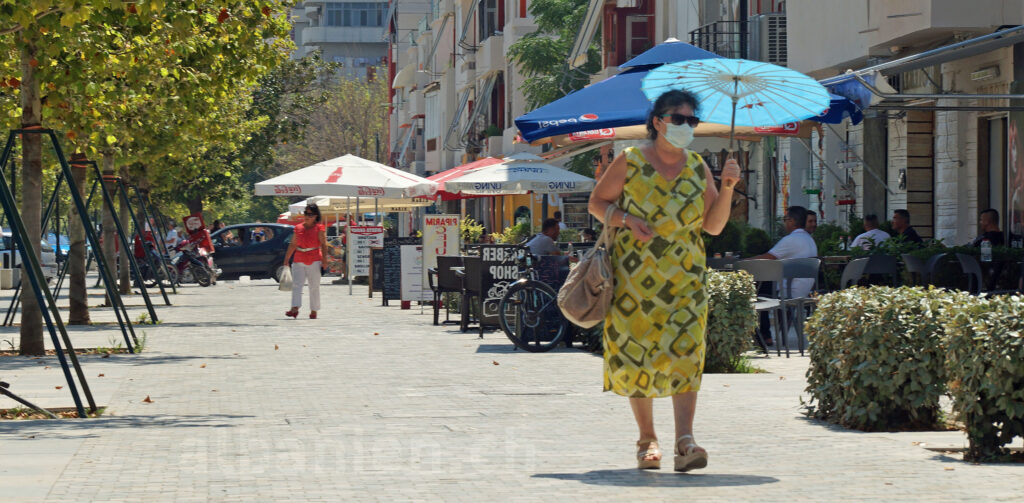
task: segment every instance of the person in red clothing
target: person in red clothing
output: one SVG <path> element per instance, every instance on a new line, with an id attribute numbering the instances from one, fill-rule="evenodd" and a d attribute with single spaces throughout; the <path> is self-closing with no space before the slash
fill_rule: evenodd
<path id="1" fill-rule="evenodd" d="M 320 297 L 319 290 L 323 258 L 328 255 L 328 249 L 325 226 L 321 222 L 322 218 L 318 207 L 314 204 L 306 207 L 303 213 L 303 222 L 295 226 L 294 235 L 289 245 L 284 259 L 286 264 L 294 257 L 291 267 L 293 279 L 292 296 L 292 308 L 284 314 L 296 319 L 301 305 L 303 283 L 308 280 L 310 292 L 310 319 L 316 319 L 320 306 Z"/>

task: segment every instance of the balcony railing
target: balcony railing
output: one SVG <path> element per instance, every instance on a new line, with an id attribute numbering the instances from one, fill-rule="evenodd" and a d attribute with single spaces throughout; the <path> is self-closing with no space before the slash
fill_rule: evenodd
<path id="1" fill-rule="evenodd" d="M 746 21 L 719 21 L 699 27 L 689 33 L 690 44 L 700 48 L 714 53 L 726 58 L 735 58 L 748 59 L 750 52 L 750 23 Z"/>

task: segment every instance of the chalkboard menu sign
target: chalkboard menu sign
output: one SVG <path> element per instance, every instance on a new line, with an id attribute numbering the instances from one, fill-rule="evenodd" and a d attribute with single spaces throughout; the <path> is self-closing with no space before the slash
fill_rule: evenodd
<path id="1" fill-rule="evenodd" d="M 369 294 L 371 298 L 374 291 L 382 291 L 383 285 L 383 269 L 384 252 L 383 248 L 377 247 L 370 250 L 370 292 Z"/>
<path id="2" fill-rule="evenodd" d="M 413 237 L 404 237 L 402 238 L 385 238 L 383 250 L 381 252 L 382 256 L 381 265 L 382 269 L 381 280 L 381 289 L 383 293 L 383 300 L 386 306 L 388 300 L 401 300 L 401 256 L 400 247 L 403 245 L 421 245 L 421 239 Z"/>
<path id="3" fill-rule="evenodd" d="M 519 279 L 518 270 L 516 259 L 517 252 L 522 247 L 506 245 L 481 245 L 480 250 L 482 262 L 482 279 L 481 290 L 483 294 L 483 320 L 488 323 L 497 323 L 498 315 L 498 305 L 510 285 Z"/>

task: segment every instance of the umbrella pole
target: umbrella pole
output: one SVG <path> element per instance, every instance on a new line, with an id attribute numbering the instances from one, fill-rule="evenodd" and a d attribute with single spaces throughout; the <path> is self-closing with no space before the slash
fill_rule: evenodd
<path id="1" fill-rule="evenodd" d="M 730 147 L 729 145 L 730 156 L 734 151 L 734 141 L 735 122 L 736 110 L 738 102 L 738 88 L 739 78 L 734 76 L 734 92 L 732 96 L 732 109 L 730 127 Z"/>
<path id="2" fill-rule="evenodd" d="M 349 295 L 353 295 L 352 270 L 352 241 L 351 230 L 352 222 L 351 201 L 351 197 L 347 196 L 347 203 L 348 215 L 346 229 L 347 234 L 346 241 L 346 265 L 349 290 Z"/>

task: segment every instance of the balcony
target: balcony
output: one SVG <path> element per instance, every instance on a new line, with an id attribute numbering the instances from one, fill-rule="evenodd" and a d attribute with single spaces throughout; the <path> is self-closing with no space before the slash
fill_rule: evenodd
<path id="1" fill-rule="evenodd" d="M 476 54 L 476 71 L 478 76 L 486 74 L 493 71 L 504 71 L 505 67 L 504 46 L 504 37 L 501 35 L 493 35 L 484 40 Z"/>
<path id="2" fill-rule="evenodd" d="M 749 59 L 750 35 L 750 21 L 719 21 L 699 27 L 689 33 L 689 43 L 695 46 L 727 58 Z"/>
<path id="3" fill-rule="evenodd" d="M 335 43 L 384 43 L 383 38 L 384 32 L 382 27 L 333 27 L 317 26 L 305 28 L 302 33 L 302 39 L 303 45 L 319 45 Z"/>

